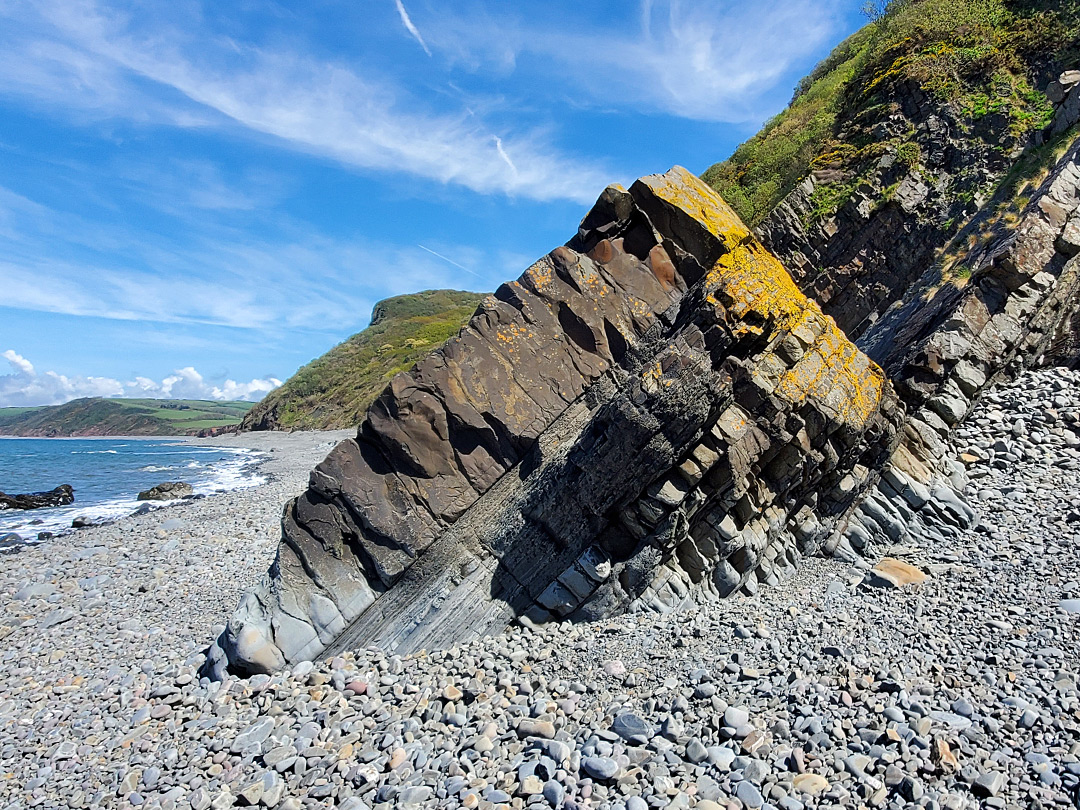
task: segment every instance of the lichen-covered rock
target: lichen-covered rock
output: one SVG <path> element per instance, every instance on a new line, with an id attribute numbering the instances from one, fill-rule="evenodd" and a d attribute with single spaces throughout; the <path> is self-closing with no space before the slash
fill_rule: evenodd
<path id="1" fill-rule="evenodd" d="M 815 552 L 837 535 L 837 524 L 872 483 L 900 440 L 904 412 L 881 370 L 852 344 L 712 191 L 683 169 L 638 180 L 630 190 L 610 187 L 582 222 L 578 234 L 486 300 L 460 335 L 391 383 L 371 408 L 355 439 L 340 444 L 312 474 L 308 491 L 286 507 L 278 558 L 260 586 L 246 596 L 208 657 L 211 673 L 265 671 L 334 650 L 375 644 L 400 651 L 439 647 L 505 626 L 515 616 L 527 621 L 601 617 L 632 609 L 668 610 L 689 598 L 721 596 L 786 577 L 802 554 Z"/>

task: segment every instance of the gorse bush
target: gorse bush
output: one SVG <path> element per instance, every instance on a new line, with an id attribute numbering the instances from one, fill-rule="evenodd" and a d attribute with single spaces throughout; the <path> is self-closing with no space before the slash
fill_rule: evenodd
<path id="1" fill-rule="evenodd" d="M 838 122 L 868 124 L 889 114 L 900 83 L 913 83 L 932 97 L 954 109 L 957 117 L 973 126 L 988 115 L 1005 115 L 1010 135 L 1017 138 L 1048 125 L 1053 108 L 1034 83 L 1045 78 L 1045 68 L 1072 64 L 1080 55 L 1080 0 L 1009 2 L 1005 0 L 896 0 L 886 5 L 875 4 L 875 20 L 842 43 L 800 83 L 788 108 L 765 124 L 761 132 L 739 147 L 728 160 L 713 166 L 702 176 L 729 202 L 749 225 L 757 225 L 814 168 L 855 169 L 885 153 L 891 146 L 856 126 L 841 134 Z M 921 158 L 917 144 L 894 142 L 900 162 L 913 168 Z"/>

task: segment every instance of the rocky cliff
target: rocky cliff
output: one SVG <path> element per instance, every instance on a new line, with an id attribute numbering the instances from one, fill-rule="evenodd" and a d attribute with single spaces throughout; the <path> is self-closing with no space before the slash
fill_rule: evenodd
<path id="1" fill-rule="evenodd" d="M 246 596 L 208 656 L 207 671 L 264 672 L 317 655 L 370 645 L 400 651 L 443 647 L 520 622 L 596 618 L 714 599 L 791 577 L 802 555 L 824 553 L 859 560 L 901 540 L 934 545 L 959 535 L 976 517 L 961 497 L 966 470 L 948 458 L 951 432 L 990 385 L 1026 366 L 1076 357 L 1080 264 L 1079 74 L 1066 70 L 1006 116 L 973 115 L 899 68 L 873 80 L 890 103 L 865 103 L 844 138 L 879 143 L 834 166 L 819 164 L 751 232 L 711 189 L 679 169 L 604 192 L 573 238 L 488 298 L 458 336 L 391 383 L 369 409 L 355 439 L 341 444 L 313 473 L 308 491 L 286 507 L 278 559 L 260 585 Z M 909 57 L 884 50 L 893 67 Z"/>
<path id="2" fill-rule="evenodd" d="M 720 198 L 683 169 L 606 191 L 569 244 L 554 251 L 487 299 L 462 333 L 391 384 L 371 408 L 355 440 L 343 443 L 313 472 L 309 491 L 286 508 L 279 557 L 261 585 L 244 599 L 211 655 L 211 667 L 260 672 L 344 646 L 374 643 L 400 650 L 439 646 L 500 628 L 512 619 L 594 618 L 637 608 L 670 609 L 692 592 L 719 597 L 790 575 L 802 554 L 815 553 L 833 536 L 836 523 L 878 476 L 901 436 L 905 413 L 885 377 L 796 286 Z"/>
<path id="3" fill-rule="evenodd" d="M 341 444 L 312 474 L 309 491 L 286 507 L 279 557 L 259 587 L 246 596 L 209 656 L 209 670 L 265 671 L 330 651 L 373 644 L 400 651 L 440 647 L 501 628 L 512 620 L 591 619 L 631 610 L 668 610 L 690 599 L 713 599 L 790 577 L 802 554 L 831 553 L 853 558 L 908 536 L 931 542 L 971 525 L 975 514 L 956 494 L 965 473 L 944 462 L 950 432 L 994 378 L 1038 359 L 1068 331 L 1078 289 L 1075 230 L 1080 202 L 1079 146 L 1066 152 L 1003 239 L 971 250 L 972 277 L 942 285 L 940 266 L 930 265 L 901 300 L 862 334 L 860 352 L 713 192 L 681 169 L 606 191 L 573 238 L 486 300 L 462 333 L 391 384 L 370 409 L 356 439 Z"/>

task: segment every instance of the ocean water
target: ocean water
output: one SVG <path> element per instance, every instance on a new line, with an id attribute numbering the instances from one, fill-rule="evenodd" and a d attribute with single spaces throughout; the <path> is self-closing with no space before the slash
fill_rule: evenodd
<path id="1" fill-rule="evenodd" d="M 257 485 L 266 480 L 254 470 L 261 454 L 251 450 L 188 444 L 172 439 L 105 438 L 83 439 L 44 439 L 0 438 L 0 491 L 11 494 L 45 491 L 66 483 L 74 488 L 75 502 L 69 506 L 27 510 L 0 510 L 0 537 L 11 532 L 33 542 L 41 532 L 57 533 L 71 527 L 72 520 L 79 515 L 95 521 L 111 520 L 132 513 L 142 505 L 136 498 L 139 492 L 166 481 L 183 481 L 192 485 L 196 494 L 208 494 Z"/>

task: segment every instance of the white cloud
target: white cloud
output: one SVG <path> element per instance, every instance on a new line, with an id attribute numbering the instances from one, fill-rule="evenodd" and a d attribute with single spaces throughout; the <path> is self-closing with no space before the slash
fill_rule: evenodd
<path id="1" fill-rule="evenodd" d="M 535 13 L 523 24 L 508 4 L 476 11 L 456 8 L 433 25 L 429 42 L 435 51 L 478 73 L 536 72 L 541 77 L 534 86 L 603 108 L 657 112 L 695 120 L 719 122 L 748 122 L 766 115 L 767 98 L 778 82 L 836 35 L 841 7 L 839 0 L 778 0 L 766 3 L 719 2 L 715 0 L 641 0 L 636 18 L 625 14 L 628 26 L 606 16 L 603 25 L 553 10 L 546 17 Z"/>
<path id="2" fill-rule="evenodd" d="M 251 132 L 272 137 L 293 149 L 331 158 L 358 169 L 409 174 L 487 194 L 502 193 L 535 199 L 592 202 L 612 177 L 595 165 L 562 153 L 535 130 L 498 133 L 503 147 L 496 146 L 494 130 L 468 111 L 441 112 L 387 79 L 362 74 L 349 64 L 217 38 L 206 32 L 183 33 L 157 20 L 137 20 L 105 11 L 92 1 L 42 0 L 33 4 L 14 2 L 0 5 L 0 17 L 8 16 L 8 25 L 0 25 L 0 94 L 16 94 L 65 113 L 187 126 L 239 124 Z M 513 152 L 515 170 L 499 153 Z"/>
<path id="3" fill-rule="evenodd" d="M 17 374 L 29 376 L 34 375 L 34 366 L 26 359 L 12 350 L 6 350 L 2 356 L 9 361 Z"/>
<path id="4" fill-rule="evenodd" d="M 395 0 L 396 7 L 403 25 L 412 37 L 418 42 L 430 58 L 432 53 L 429 47 L 424 40 L 411 18 L 403 4 L 402 0 Z"/>
<path id="5" fill-rule="evenodd" d="M 31 362 L 9 348 L 1 355 L 11 366 L 11 373 L 0 376 L 0 407 L 19 407 L 61 404 L 80 397 L 114 397 L 129 398 L 150 397 L 166 399 L 236 400 L 258 401 L 267 393 L 282 384 L 281 380 L 271 377 L 243 382 L 226 379 L 216 384 L 208 381 L 193 367 L 178 369 L 159 383 L 145 376 L 136 376 L 134 380 L 127 382 L 105 377 L 83 376 L 70 377 L 51 371 L 38 373 Z"/>
<path id="6" fill-rule="evenodd" d="M 529 263 L 514 266 L 493 256 L 479 255 L 469 263 L 446 262 L 446 257 L 462 254 L 462 245 L 447 245 L 437 253 L 429 247 L 397 246 L 360 238 L 348 240 L 312 235 L 304 224 L 276 216 L 272 234 L 261 238 L 221 222 L 215 211 L 189 212 L 193 226 L 179 245 L 161 233 L 150 239 L 127 221 L 101 222 L 31 202 L 0 187 L 0 276 L 4 284 L 3 307 L 122 321 L 207 325 L 278 332 L 296 329 L 340 333 L 361 329 L 374 301 L 384 297 L 429 288 L 492 288 L 505 276 L 511 276 Z M 487 282 L 480 283 L 470 265 L 485 269 Z M 379 268 L 379 273 L 358 273 L 356 268 Z"/>

